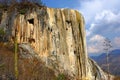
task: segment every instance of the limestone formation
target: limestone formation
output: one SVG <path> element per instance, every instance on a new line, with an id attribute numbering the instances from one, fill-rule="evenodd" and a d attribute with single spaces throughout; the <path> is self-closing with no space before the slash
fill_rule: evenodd
<path id="1" fill-rule="evenodd" d="M 11 42 L 14 42 L 15 32 L 17 32 L 18 43 L 20 46 L 20 53 L 24 55 L 23 51 L 27 50 L 27 54 L 30 58 L 29 53 L 33 55 L 35 55 L 33 53 L 37 54 L 37 58 L 41 59 L 46 65 L 49 68 L 54 70 L 57 76 L 59 73 L 63 73 L 69 75 L 71 78 L 71 80 L 107 80 L 107 78 L 104 73 L 93 61 L 89 60 L 87 53 L 86 46 L 85 28 L 84 25 L 84 19 L 83 17 L 78 11 L 69 9 L 57 9 L 42 7 L 44 8 L 29 10 L 24 14 L 21 14 L 15 11 L 15 12 L 10 13 L 4 12 L 2 17 L 3 17 L 0 25 L 2 28 L 3 26 L 6 33 L 7 40 Z M 34 50 L 35 51 L 30 51 L 30 50 Z"/>

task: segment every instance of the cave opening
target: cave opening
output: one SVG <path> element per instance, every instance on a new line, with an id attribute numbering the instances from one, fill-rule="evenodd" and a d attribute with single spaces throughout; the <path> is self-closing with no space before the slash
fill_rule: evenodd
<path id="1" fill-rule="evenodd" d="M 32 18 L 33 19 L 28 19 L 28 21 L 29 23 L 34 25 L 34 19 Z"/>
<path id="2" fill-rule="evenodd" d="M 31 43 L 35 43 L 35 39 L 33 38 L 28 38 L 28 42 Z"/>

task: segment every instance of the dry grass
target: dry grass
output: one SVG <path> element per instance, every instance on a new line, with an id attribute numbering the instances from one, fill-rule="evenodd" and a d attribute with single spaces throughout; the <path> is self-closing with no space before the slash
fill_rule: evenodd
<path id="1" fill-rule="evenodd" d="M 46 67 L 45 68 L 45 64 L 39 60 L 35 59 L 36 58 L 31 59 L 23 58 L 19 55 L 19 62 L 18 60 L 19 66 L 18 65 L 19 69 L 19 80 L 55 80 L 56 78 L 54 71 Z M 14 79 L 14 52 L 10 50 L 13 48 L 11 48 L 5 47 L 4 44 L 0 43 L 0 80 L 2 76 L 5 76 L 6 78 L 7 80 L 7 78 L 12 79 Z"/>
<path id="2" fill-rule="evenodd" d="M 120 76 L 115 76 L 114 80 L 120 80 Z"/>
<path id="3" fill-rule="evenodd" d="M 13 55 L 14 57 L 14 55 L 12 51 L 8 51 L 10 50 L 2 43 L 0 43 L 0 65 L 2 65 L 0 68 L 0 77 L 5 75 L 6 77 L 10 76 L 9 77 L 14 74 L 14 66 L 13 68 L 14 64 L 14 62 L 13 64 L 14 60 Z"/>

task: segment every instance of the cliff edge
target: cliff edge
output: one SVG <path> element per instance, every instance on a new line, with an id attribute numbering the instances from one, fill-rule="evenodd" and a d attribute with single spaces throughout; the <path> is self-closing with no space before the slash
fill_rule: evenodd
<path id="1" fill-rule="evenodd" d="M 45 66 L 46 67 L 54 72 L 55 77 L 56 76 L 60 74 L 64 74 L 68 76 L 70 80 L 107 80 L 107 76 L 106 75 L 99 67 L 96 63 L 88 58 L 86 47 L 86 41 L 84 25 L 84 19 L 83 17 L 78 11 L 69 9 L 56 9 L 44 7 L 40 7 L 42 8 L 27 10 L 24 14 L 23 12 L 21 13 L 16 10 L 10 13 L 6 12 L 3 12 L 1 21 L 0 28 L 2 28 L 5 33 L 4 36 L 2 34 L 1 42 L 14 44 L 15 37 L 17 37 L 17 41 L 19 52 L 18 51 L 19 58 L 26 59 L 30 59 L 30 60 L 34 58 L 43 62 Z M 17 64 L 21 64 L 22 68 L 23 67 L 21 62 Z M 41 80 L 40 78 L 36 80 Z M 26 75 L 25 74 L 21 74 L 24 75 Z M 35 65 L 38 66 L 40 65 Z M 40 75 L 42 74 L 41 72 Z M 23 72 L 24 73 L 24 69 Z"/>

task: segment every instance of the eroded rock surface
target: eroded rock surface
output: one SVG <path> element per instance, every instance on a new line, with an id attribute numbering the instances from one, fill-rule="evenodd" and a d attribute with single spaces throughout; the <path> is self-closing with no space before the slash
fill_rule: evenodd
<path id="1" fill-rule="evenodd" d="M 1 22 L 0 26 L 4 27 L 4 29 L 6 33 L 6 35 L 5 35 L 9 41 L 14 42 L 15 35 L 15 31 L 17 33 L 17 37 L 19 46 L 21 51 L 19 52 L 23 54 L 23 58 L 25 54 L 27 58 L 28 57 L 36 57 L 36 55 L 34 55 L 34 53 L 37 54 L 37 57 L 38 58 L 42 60 L 46 65 L 46 66 L 55 71 L 56 75 L 60 74 L 58 73 L 63 73 L 68 75 L 71 76 L 71 80 L 107 80 L 107 79 L 104 73 L 100 68 L 98 68 L 94 62 L 89 60 L 88 57 L 86 47 L 86 42 L 84 25 L 84 21 L 83 17 L 79 12 L 75 10 L 65 9 L 42 8 L 40 8 L 40 9 L 32 10 L 30 11 L 29 9 L 28 12 L 25 14 L 20 14 L 16 12 L 10 13 L 12 14 L 5 13 L 3 14 L 3 18 Z M 26 44 L 30 44 L 30 46 L 28 45 L 24 45 Z M 29 52 L 31 52 L 30 54 L 26 54 Z M 27 53 L 25 51 L 26 49 Z M 92 70 L 95 69 L 95 71 Z"/>

